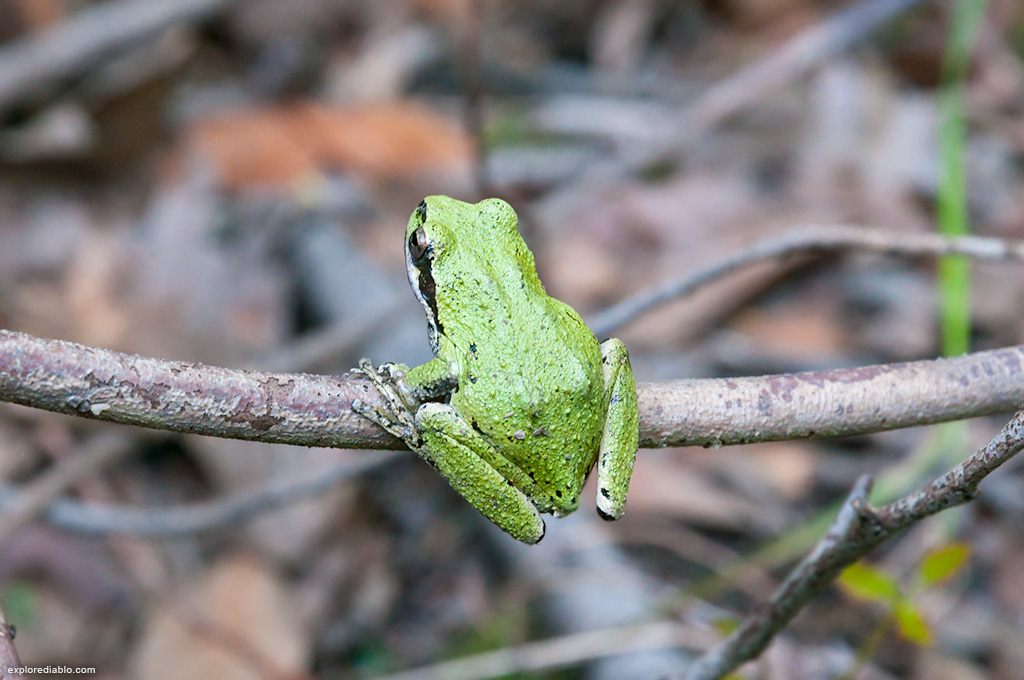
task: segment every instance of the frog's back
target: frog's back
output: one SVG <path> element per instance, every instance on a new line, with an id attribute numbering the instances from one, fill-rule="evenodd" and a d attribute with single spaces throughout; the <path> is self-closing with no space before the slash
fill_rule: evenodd
<path id="1" fill-rule="evenodd" d="M 439 333 L 451 343 L 453 364 L 457 364 L 458 387 L 451 397 L 451 405 L 504 456 L 523 470 L 550 496 L 554 509 L 571 510 L 576 506 L 580 487 L 597 457 L 605 416 L 605 404 L 600 346 L 573 308 L 548 296 L 537 275 L 534 257 L 519 233 L 516 215 L 508 204 L 494 198 L 472 205 L 441 197 L 427 197 L 426 219 L 440 214 L 433 226 L 441 245 L 436 248 L 437 265 L 431 269 L 433 300 Z"/>
<path id="2" fill-rule="evenodd" d="M 571 307 L 546 295 L 528 312 L 520 308 L 516 314 L 496 314 L 492 326 L 466 354 L 460 373 L 459 389 L 452 398 L 453 406 L 510 461 L 531 472 L 535 482 L 550 495 L 556 504 L 567 511 L 576 508 L 578 493 L 597 456 L 605 417 L 605 404 L 600 347 L 589 329 Z M 502 358 L 496 361 L 483 355 L 483 351 L 496 352 Z"/>

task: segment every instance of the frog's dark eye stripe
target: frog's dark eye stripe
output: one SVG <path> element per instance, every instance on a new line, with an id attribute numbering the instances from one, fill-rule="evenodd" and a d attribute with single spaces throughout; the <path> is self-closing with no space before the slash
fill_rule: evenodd
<path id="1" fill-rule="evenodd" d="M 422 201 L 417 207 L 415 213 L 420 225 L 424 224 L 426 220 L 427 214 L 427 206 L 425 201 Z"/>
<path id="2" fill-rule="evenodd" d="M 436 355 L 437 349 L 437 334 L 443 334 L 443 329 L 438 316 L 438 310 L 436 296 L 436 286 L 431 269 L 431 261 L 433 257 L 433 249 L 423 227 L 419 227 L 410 236 L 407 244 L 408 258 L 410 263 L 414 269 L 410 269 L 410 279 L 417 291 L 417 296 L 424 305 L 427 314 L 432 348 Z"/>
<path id="3" fill-rule="evenodd" d="M 427 257 L 429 245 L 428 239 L 424 230 L 421 226 L 409 237 L 408 246 L 409 253 L 411 261 L 418 266 L 422 264 Z"/>
<path id="4" fill-rule="evenodd" d="M 423 298 L 430 306 L 435 318 L 437 317 L 436 284 L 428 267 L 419 268 L 420 275 L 418 285 Z M 437 325 L 441 326 L 439 320 Z"/>

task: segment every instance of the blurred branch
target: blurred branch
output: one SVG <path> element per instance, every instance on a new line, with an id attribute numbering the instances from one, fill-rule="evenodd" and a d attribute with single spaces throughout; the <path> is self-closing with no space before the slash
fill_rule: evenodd
<path id="1" fill-rule="evenodd" d="M 86 504 L 69 500 L 54 500 L 45 510 L 46 521 L 61 529 L 90 534 L 126 534 L 156 538 L 183 536 L 221 529 L 252 519 L 263 513 L 292 504 L 334 488 L 343 480 L 387 464 L 402 453 L 390 452 L 355 462 L 347 461 L 326 469 L 318 469 L 311 473 L 282 479 L 272 479 L 255 491 L 210 502 L 184 506 L 144 508 L 113 505 Z M 16 508 L 22 504 L 30 491 L 20 491 L 0 483 L 0 521 L 4 518 L 12 505 Z"/>
<path id="2" fill-rule="evenodd" d="M 463 115 L 468 135 L 474 146 L 474 169 L 477 198 L 481 199 L 494 195 L 488 169 L 485 133 L 485 115 L 483 97 L 483 84 L 480 77 L 481 51 L 484 28 L 483 15 L 483 0 L 469 0 L 465 4 L 463 20 L 460 25 L 461 37 L 461 57 L 463 77 Z"/>
<path id="3" fill-rule="evenodd" d="M 564 189 L 553 194 L 553 202 L 560 207 L 579 205 L 579 194 L 596 195 L 605 187 L 621 182 L 623 177 L 652 165 L 675 158 L 729 117 L 760 102 L 773 91 L 804 75 L 816 66 L 848 49 L 867 37 L 882 24 L 920 4 L 926 0 L 861 0 L 820 23 L 795 35 L 768 55 L 708 88 L 693 103 L 681 109 L 675 134 L 656 145 L 636 148 L 628 157 L 592 163 Z"/>
<path id="4" fill-rule="evenodd" d="M 700 644 L 701 633 L 672 620 L 625 627 L 607 628 L 533 642 L 489 652 L 468 656 L 386 676 L 378 676 L 373 680 L 475 680 L 533 673 L 570 666 L 609 656 L 632 653 L 641 650 L 663 649 L 682 646 L 691 647 Z"/>
<path id="5" fill-rule="evenodd" d="M 674 155 L 705 135 L 712 128 L 736 113 L 758 103 L 771 92 L 805 74 L 828 59 L 845 51 L 867 37 L 882 24 L 924 2 L 924 0 L 860 0 L 829 18 L 793 36 L 770 54 L 733 75 L 720 81 L 702 93 L 696 101 L 684 110 L 676 137 L 648 154 L 645 164 Z"/>
<path id="6" fill-rule="evenodd" d="M 131 451 L 133 440 L 122 432 L 107 431 L 94 437 L 79 454 L 63 460 L 42 475 L 19 494 L 16 500 L 5 504 L 3 514 L 0 514 L 0 545 L 4 545 L 14 531 L 44 511 L 50 504 L 81 479 L 126 455 Z"/>
<path id="7" fill-rule="evenodd" d="M 71 80 L 93 68 L 99 62 L 148 38 L 177 23 L 202 19 L 222 10 L 239 0 L 178 0 L 172 3 L 161 0 L 122 0 L 96 5 L 81 11 L 71 18 L 40 34 L 32 35 L 0 51 L 0 111 L 6 110 L 38 92 Z"/>
<path id="8" fill-rule="evenodd" d="M 685 680 L 715 680 L 723 677 L 743 663 L 758 656 L 767 646 L 775 635 L 795 617 L 809 601 L 827 587 L 841 572 L 894 534 L 931 515 L 974 499 L 978 493 L 978 486 L 984 478 L 1024 448 L 1024 408 L 992 440 L 965 461 L 917 492 L 882 508 L 873 508 L 866 502 L 872 481 L 867 475 L 858 480 L 832 526 L 808 556 L 791 572 L 765 605 L 752 614 L 742 626 L 697 661 L 685 674 Z"/>
<path id="9" fill-rule="evenodd" d="M 596 335 L 605 336 L 656 307 L 693 292 L 742 268 L 759 262 L 798 256 L 808 256 L 858 250 L 901 256 L 934 256 L 959 254 L 982 260 L 1009 261 L 1024 261 L 1024 243 L 984 237 L 948 237 L 929 232 L 919 233 L 894 232 L 843 225 L 802 226 L 780 236 L 766 239 L 706 267 L 631 296 L 587 320 Z"/>
<path id="10" fill-rule="evenodd" d="M 257 372 L 148 358 L 0 329 L 0 400 L 70 415 L 161 430 L 247 440 L 320 447 L 402 450 L 403 444 L 351 410 L 352 399 L 359 398 L 371 405 L 379 405 L 379 395 L 362 375 L 332 376 Z M 770 376 L 657 382 L 638 386 L 642 447 L 733 444 L 859 434 L 1013 411 L 1024 399 L 1024 349 L 1023 345 L 946 359 Z"/>
<path id="11" fill-rule="evenodd" d="M 8 669 L 21 667 L 21 664 L 16 649 L 13 643 L 15 636 L 15 630 L 13 626 L 7 623 L 3 611 L 0 609 L 0 680 L 10 680 L 18 676 L 8 673 Z"/>

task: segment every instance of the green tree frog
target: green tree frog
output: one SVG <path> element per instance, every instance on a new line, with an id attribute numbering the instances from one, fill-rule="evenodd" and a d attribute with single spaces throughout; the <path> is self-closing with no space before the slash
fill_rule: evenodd
<path id="1" fill-rule="evenodd" d="M 354 401 L 353 409 L 398 437 L 446 478 L 453 488 L 495 524 L 516 539 L 533 545 L 546 533 L 541 513 L 563 516 L 577 509 L 584 481 L 596 462 L 598 478 L 597 512 L 606 520 L 618 519 L 623 513 L 638 443 L 638 410 L 634 379 L 625 345 L 615 338 L 600 344 L 578 314 L 566 304 L 547 295 L 538 277 L 533 256 L 519 232 L 517 216 L 509 204 L 497 198 L 470 204 L 445 196 L 429 196 L 414 210 L 407 227 L 405 251 L 409 281 L 425 312 L 434 359 L 415 368 L 389 363 L 377 368 L 364 359 L 359 368 L 382 395 L 383 407 L 371 407 L 361 400 Z"/>

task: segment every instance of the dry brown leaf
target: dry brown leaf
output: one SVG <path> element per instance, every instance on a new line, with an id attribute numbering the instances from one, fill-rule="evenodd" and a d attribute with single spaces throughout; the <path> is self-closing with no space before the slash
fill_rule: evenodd
<path id="1" fill-rule="evenodd" d="M 326 171 L 341 170 L 359 173 L 378 179 L 410 178 L 436 171 L 462 172 L 469 167 L 472 146 L 465 134 L 448 119 L 420 105 L 409 103 L 393 103 L 344 108 L 333 108 L 314 103 L 300 103 L 281 108 L 225 114 L 200 121 L 191 130 L 189 147 L 211 159 L 221 181 L 230 188 L 263 185 L 289 186 L 300 183 Z"/>
<path id="2" fill-rule="evenodd" d="M 975 665 L 949 655 L 949 650 L 933 649 L 926 647 L 920 647 L 916 658 L 914 678 L 924 680 L 980 680 L 993 677 Z"/>
<path id="3" fill-rule="evenodd" d="M 311 151 L 297 143 L 294 127 L 280 111 L 264 110 L 218 116 L 200 121 L 192 128 L 190 146 L 211 159 L 221 181 L 232 188 L 256 185 L 283 185 L 299 182 L 317 173 L 317 163 Z"/>
<path id="4" fill-rule="evenodd" d="M 205 578 L 187 585 L 182 596 L 161 600 L 149 612 L 131 676 L 144 680 L 204 680 L 208 678 L 223 680 L 264 680 L 271 677 L 298 676 L 306 668 L 310 652 L 308 636 L 299 623 L 292 601 L 277 573 L 253 558 L 234 556 L 220 561 Z"/>
<path id="5" fill-rule="evenodd" d="M 464 20 L 469 12 L 469 5 L 471 0 L 414 0 L 413 4 L 433 17 L 437 20 L 443 22 L 460 22 Z"/>
<path id="6" fill-rule="evenodd" d="M 816 458 L 812 444 L 804 442 L 772 442 L 722 450 L 716 454 L 715 462 L 723 468 L 755 478 L 759 484 L 765 484 L 791 501 L 804 497 L 810 490 L 815 479 L 815 470 Z"/>
<path id="7" fill-rule="evenodd" d="M 816 6 L 806 0 L 719 0 L 712 5 L 725 14 L 739 29 L 763 29 L 773 33 L 779 33 L 780 24 L 788 25 L 792 29 L 814 21 L 817 15 Z"/>
<path id="8" fill-rule="evenodd" d="M 36 32 L 46 28 L 55 23 L 63 17 L 66 9 L 62 0 L 11 0 L 11 6 L 16 12 L 21 22 L 29 32 Z"/>
<path id="9" fill-rule="evenodd" d="M 826 305 L 805 297 L 796 304 L 777 305 L 768 310 L 758 309 L 747 309 L 736 316 L 731 324 L 734 328 L 755 340 L 759 349 L 773 355 L 800 358 L 815 354 L 841 353 L 846 343 L 845 332 L 836 314 L 830 312 Z"/>
<path id="10" fill-rule="evenodd" d="M 79 240 L 72 256 L 65 264 L 59 281 L 38 280 L 27 284 L 16 290 L 12 316 L 25 331 L 57 337 L 72 338 L 77 341 L 97 346 L 124 348 L 131 329 L 130 317 L 124 303 L 124 293 L 127 256 L 123 241 L 114 232 L 88 232 Z"/>
<path id="11" fill-rule="evenodd" d="M 778 514 L 767 512 L 760 505 L 721 487 L 700 467 L 679 460 L 679 451 L 644 452 L 642 463 L 635 467 L 630 483 L 629 510 L 634 513 L 649 512 L 663 514 L 717 528 L 737 530 L 748 527 L 767 530 L 777 529 Z"/>

